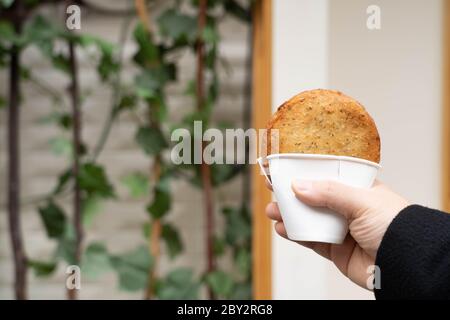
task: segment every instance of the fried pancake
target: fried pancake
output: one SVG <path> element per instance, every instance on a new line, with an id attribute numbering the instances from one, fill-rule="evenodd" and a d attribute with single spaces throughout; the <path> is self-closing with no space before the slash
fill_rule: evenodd
<path id="1" fill-rule="evenodd" d="M 380 159 L 380 138 L 375 123 L 371 117 L 360 103 L 338 91 L 319 89 L 299 93 L 280 106 L 268 124 L 268 137 L 276 135 L 272 129 L 278 129 L 279 146 L 278 151 L 271 147 L 271 139 L 268 139 L 268 154 L 277 153 L 290 153 L 323 154 L 356 157 L 379 163 Z"/>

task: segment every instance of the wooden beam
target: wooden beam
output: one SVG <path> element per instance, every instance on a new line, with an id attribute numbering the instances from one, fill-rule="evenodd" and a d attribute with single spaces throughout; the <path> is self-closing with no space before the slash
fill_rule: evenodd
<path id="1" fill-rule="evenodd" d="M 252 127 L 256 129 L 265 129 L 272 112 L 271 108 L 272 96 L 272 74 L 271 70 L 272 66 L 272 0 L 257 0 L 254 5 L 253 20 L 253 69 L 252 94 L 253 98 L 252 109 Z M 264 177 L 260 175 L 259 169 L 255 164 L 252 169 L 252 202 L 253 224 L 252 244 L 253 264 L 252 268 L 253 284 L 253 295 L 254 299 L 271 299 L 271 267 L 272 263 L 271 250 L 272 235 L 271 234 L 272 226 L 270 221 L 264 213 L 266 205 L 271 201 L 271 194 L 265 185 Z"/>
<path id="2" fill-rule="evenodd" d="M 442 127 L 443 132 L 442 141 L 442 197 L 442 209 L 450 213 L 450 0 L 444 0 L 443 21 L 443 81 L 442 90 L 443 94 Z"/>

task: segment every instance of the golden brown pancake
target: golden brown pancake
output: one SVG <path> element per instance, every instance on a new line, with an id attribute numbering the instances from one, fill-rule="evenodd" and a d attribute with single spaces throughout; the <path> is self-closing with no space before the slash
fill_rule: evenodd
<path id="1" fill-rule="evenodd" d="M 271 150 L 270 139 L 268 139 L 268 154 L 277 153 L 292 153 L 321 154 L 356 157 L 379 163 L 380 159 L 380 138 L 374 121 L 361 104 L 352 98 L 338 91 L 319 89 L 299 93 L 280 106 L 268 124 L 268 136 L 274 135 L 273 129 L 278 129 L 279 139 L 279 151 Z"/>

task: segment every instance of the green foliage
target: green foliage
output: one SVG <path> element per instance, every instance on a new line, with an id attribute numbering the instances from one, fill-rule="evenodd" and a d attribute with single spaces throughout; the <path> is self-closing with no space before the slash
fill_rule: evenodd
<path id="1" fill-rule="evenodd" d="M 66 218 L 64 213 L 62 209 L 52 201 L 49 201 L 45 206 L 39 207 L 39 213 L 44 224 L 45 229 L 49 238 L 58 238 L 62 236 L 65 230 L 66 222 Z"/>
<path id="2" fill-rule="evenodd" d="M 147 278 L 150 266 L 152 266 L 153 260 L 145 246 L 141 246 L 131 252 L 115 256 L 111 256 L 111 262 L 119 277 L 119 285 L 121 289 L 128 291 L 137 291 L 146 288 L 148 280 Z"/>
<path id="3" fill-rule="evenodd" d="M 66 169 L 58 178 L 58 182 L 53 191 L 52 194 L 55 195 L 59 194 L 69 182 L 73 175 L 72 176 L 72 172 L 70 169 Z"/>
<path id="4" fill-rule="evenodd" d="M 224 239 L 217 236 L 214 237 L 213 247 L 213 251 L 215 256 L 218 257 L 224 254 L 226 248 L 226 244 Z"/>
<path id="5" fill-rule="evenodd" d="M 94 242 L 89 245 L 84 252 L 82 259 L 81 268 L 82 274 L 88 278 L 95 279 L 103 273 L 110 271 L 113 267 L 111 261 L 111 259 L 106 248 L 104 244 L 98 242 Z"/>
<path id="6" fill-rule="evenodd" d="M 223 184 L 229 181 L 238 175 L 246 167 L 243 165 L 219 164 L 213 164 L 211 166 L 212 178 L 212 182 L 214 186 L 222 185 Z"/>
<path id="7" fill-rule="evenodd" d="M 206 27 L 199 33 L 196 14 L 188 10 L 184 13 L 178 9 L 183 4 L 191 5 L 195 10 L 198 5 L 198 0 L 178 0 L 173 7 L 162 12 L 157 18 L 157 30 L 150 33 L 139 22 L 135 28 L 132 35 L 137 48 L 133 58 L 138 70 L 133 82 L 123 86 L 120 82 L 121 64 L 119 50 L 121 46 L 116 46 L 103 39 L 87 34 L 70 32 L 54 18 L 38 14 L 31 15 L 21 34 L 17 34 L 9 21 L 0 21 L 0 67 L 7 65 L 10 49 L 14 45 L 23 50 L 28 47 L 36 47 L 43 57 L 66 76 L 70 76 L 69 57 L 66 50 L 61 50 L 61 43 L 72 42 L 78 50 L 86 50 L 92 58 L 99 79 L 117 93 L 112 106 L 111 121 L 116 120 L 119 112 L 131 112 L 142 111 L 148 116 L 146 122 L 140 123 L 135 136 L 136 142 L 148 157 L 160 161 L 161 173 L 152 187 L 148 176 L 138 173 L 133 173 L 123 178 L 122 182 L 133 198 L 144 197 L 150 194 L 152 198 L 146 209 L 149 214 L 149 220 L 144 226 L 144 235 L 149 237 L 151 223 L 158 218 L 162 223 L 161 238 L 169 256 L 173 258 L 180 254 L 184 247 L 180 234 L 175 225 L 167 222 L 167 216 L 172 206 L 170 180 L 175 176 L 187 176 L 192 184 L 202 188 L 200 166 L 193 164 L 170 170 L 164 156 L 170 147 L 164 132 L 171 127 L 185 127 L 192 131 L 193 120 L 201 120 L 205 130 L 211 123 L 211 116 L 220 91 L 218 69 L 220 36 L 218 25 L 223 13 L 231 15 L 242 21 L 250 21 L 250 10 L 236 0 L 209 0 Z M 61 259 L 69 264 L 76 264 L 76 239 L 74 227 L 61 207 L 56 204 L 58 197 L 72 192 L 76 179 L 82 191 L 82 221 L 84 227 L 88 227 L 101 211 L 101 203 L 106 199 L 115 197 L 114 189 L 108 178 L 104 167 L 95 161 L 89 150 L 82 144 L 79 174 L 75 177 L 70 167 L 60 174 L 55 187 L 38 209 L 42 221 L 48 236 L 58 244 L 53 255 L 48 261 L 29 260 L 28 264 L 37 276 L 47 276 L 53 273 Z M 159 299 L 198 299 L 201 285 L 207 285 L 219 298 L 245 299 L 251 296 L 250 216 L 246 207 L 223 209 L 226 228 L 224 232 L 214 236 L 214 254 L 218 257 L 231 250 L 236 274 L 218 270 L 202 276 L 203 282 L 198 281 L 190 269 L 181 268 L 170 271 L 152 283 Z M 82 254 L 81 265 L 83 275 L 95 279 L 104 272 L 113 271 L 117 273 L 121 289 L 129 291 L 144 290 L 149 284 L 149 273 L 154 265 L 148 247 L 141 246 L 129 252 L 118 255 L 111 255 L 102 242 L 87 244 Z M 199 39 L 205 44 L 205 79 L 206 97 L 201 110 L 192 111 L 187 109 L 181 123 L 170 123 L 167 118 L 166 92 L 168 85 L 176 81 L 180 53 L 195 51 Z M 74 129 L 72 116 L 65 108 L 63 95 L 67 92 L 48 92 L 55 110 L 45 119 L 46 123 L 56 125 L 64 134 L 49 140 L 50 151 L 57 155 L 73 158 L 73 144 L 67 131 Z M 241 173 L 245 166 L 238 165 L 211 165 L 211 181 L 214 188 L 223 185 Z M 21 66 L 20 76 L 23 81 L 36 81 L 30 67 Z M 195 81 L 190 81 L 185 94 L 191 98 L 193 105 L 197 104 Z M 15 0 L 0 0 L 0 8 L 9 8 Z M 38 6 L 39 2 L 35 0 L 27 0 L 26 6 Z M 0 108 L 7 104 L 5 99 L 0 96 Z"/>
<path id="8" fill-rule="evenodd" d="M 163 190 L 156 188 L 154 194 L 154 196 L 153 200 L 146 210 L 150 214 L 152 218 L 157 219 L 161 218 L 162 217 L 170 210 L 171 204 L 171 198 L 170 193 L 167 192 Z"/>
<path id="9" fill-rule="evenodd" d="M 250 251 L 245 248 L 239 248 L 236 254 L 235 255 L 235 259 L 238 270 L 241 275 L 249 276 L 251 269 L 251 255 Z"/>
<path id="10" fill-rule="evenodd" d="M 14 29 L 11 23 L 6 21 L 0 21 L 0 33 L 2 36 L 0 40 L 1 45 L 9 45 L 15 42 L 18 36 L 14 30 Z"/>
<path id="11" fill-rule="evenodd" d="M 91 194 L 93 195 L 85 196 L 82 200 L 82 221 L 84 226 L 89 227 L 92 223 L 93 219 L 101 212 L 102 197 L 95 194 Z"/>
<path id="12" fill-rule="evenodd" d="M 185 268 L 180 268 L 172 271 L 163 279 L 159 280 L 156 286 L 156 294 L 159 299 L 176 300 L 187 300 L 198 299 L 198 292 L 200 287 L 200 283 L 193 279 L 193 275 L 192 270 Z"/>
<path id="13" fill-rule="evenodd" d="M 73 147 L 72 142 L 68 138 L 62 137 L 57 137 L 50 139 L 49 143 L 51 151 L 56 155 L 61 155 L 69 157 L 73 154 Z"/>
<path id="14" fill-rule="evenodd" d="M 140 127 L 137 132 L 135 139 L 138 144 L 144 151 L 148 155 L 156 155 L 160 152 L 167 147 L 167 143 L 162 133 L 158 128 L 150 127 Z"/>
<path id="15" fill-rule="evenodd" d="M 70 114 L 66 112 L 62 112 L 58 110 L 59 111 L 54 111 L 40 119 L 39 122 L 43 124 L 55 124 L 64 130 L 67 130 L 72 128 L 72 118 Z"/>
<path id="16" fill-rule="evenodd" d="M 136 106 L 137 100 L 137 96 L 132 94 L 124 94 L 120 99 L 119 103 L 116 108 L 116 112 L 119 112 L 125 110 L 130 110 Z"/>
<path id="17" fill-rule="evenodd" d="M 183 244 L 182 244 L 180 236 L 177 229 L 172 225 L 170 224 L 164 224 L 162 227 L 162 231 L 161 236 L 165 243 L 168 250 L 168 253 L 171 258 L 173 258 L 180 253 L 183 249 Z"/>
<path id="18" fill-rule="evenodd" d="M 147 178 L 144 174 L 137 172 L 129 174 L 122 178 L 122 182 L 127 188 L 130 194 L 133 198 L 137 198 L 145 196 L 149 194 L 150 187 L 149 185 L 148 176 Z"/>
<path id="19" fill-rule="evenodd" d="M 89 195 L 95 194 L 101 196 L 105 198 L 114 197 L 114 191 L 112 186 L 108 180 L 106 176 L 104 168 L 96 164 L 92 163 L 86 163 L 81 166 L 80 171 L 78 177 L 78 181 L 81 189 L 85 191 Z"/>
<path id="20" fill-rule="evenodd" d="M 225 218 L 225 228 L 223 236 L 217 238 L 218 243 L 222 246 L 220 254 L 227 250 L 231 250 L 234 260 L 234 266 L 236 275 L 229 275 L 227 282 L 233 282 L 232 288 L 227 293 L 224 297 L 230 299 L 251 299 L 252 294 L 251 281 L 251 223 L 250 214 L 246 206 L 243 205 L 239 208 L 235 208 L 227 207 L 222 210 Z"/>
<path id="21" fill-rule="evenodd" d="M 64 260 L 69 265 L 77 264 L 76 253 L 76 243 L 75 232 L 74 228 L 72 224 L 66 223 L 63 234 L 58 240 L 58 245 L 55 254 L 55 258 Z"/>
<path id="22" fill-rule="evenodd" d="M 219 35 L 215 29 L 212 25 L 207 25 L 203 30 L 201 37 L 203 41 L 207 44 L 211 44 L 214 45 L 218 43 L 220 39 L 219 36 Z"/>
<path id="23" fill-rule="evenodd" d="M 42 15 L 36 15 L 25 27 L 23 34 L 22 40 L 20 44 L 23 45 L 31 44 L 36 46 L 40 51 L 44 57 L 51 61 L 54 67 L 65 73 L 69 73 L 69 63 L 68 58 L 56 49 L 56 44 L 58 40 L 64 39 L 68 39 L 68 32 L 62 28 L 54 24 Z"/>
<path id="24" fill-rule="evenodd" d="M 229 298 L 229 297 L 233 290 L 234 282 L 230 275 L 222 271 L 214 271 L 206 275 L 206 282 L 210 287 L 216 296 L 224 298 Z"/>
<path id="25" fill-rule="evenodd" d="M 225 234 L 225 238 L 228 244 L 233 245 L 244 245 L 248 243 L 251 239 L 251 232 L 250 215 L 246 207 L 244 206 L 238 209 L 227 207 L 223 209 L 223 213 L 225 217 L 226 225 Z"/>
<path id="26" fill-rule="evenodd" d="M 157 21 L 162 35 L 169 38 L 175 42 L 184 42 L 193 41 L 196 37 L 197 26 L 197 22 L 196 17 L 189 16 L 181 13 L 178 11 L 173 9 L 169 9 L 161 14 Z"/>
<path id="27" fill-rule="evenodd" d="M 33 270 L 35 275 L 38 277 L 44 277 L 49 276 L 55 271 L 57 264 L 54 262 L 48 262 L 29 259 L 27 261 L 28 266 Z"/>
<path id="28" fill-rule="evenodd" d="M 233 290 L 229 298 L 233 300 L 250 300 L 252 297 L 252 286 L 250 281 L 246 280 L 246 281 L 235 283 Z"/>
<path id="29" fill-rule="evenodd" d="M 145 29 L 142 23 L 138 23 L 135 29 L 133 34 L 135 40 L 138 45 L 138 50 L 134 57 L 134 61 L 139 65 L 144 66 L 153 63 L 159 59 L 160 53 L 159 49 L 153 42 L 151 37 Z"/>

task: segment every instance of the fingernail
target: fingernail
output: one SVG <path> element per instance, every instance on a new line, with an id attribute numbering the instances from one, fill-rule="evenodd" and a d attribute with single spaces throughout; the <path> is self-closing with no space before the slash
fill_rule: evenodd
<path id="1" fill-rule="evenodd" d="M 297 181 L 293 181 L 293 187 L 296 191 L 301 192 L 306 192 L 312 189 L 312 184 L 310 181 L 300 180 L 295 180 Z"/>

